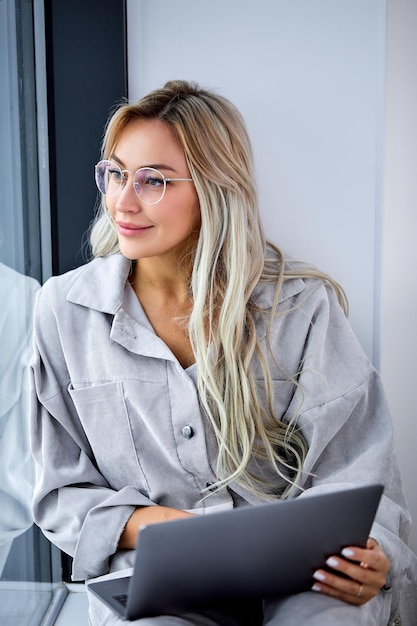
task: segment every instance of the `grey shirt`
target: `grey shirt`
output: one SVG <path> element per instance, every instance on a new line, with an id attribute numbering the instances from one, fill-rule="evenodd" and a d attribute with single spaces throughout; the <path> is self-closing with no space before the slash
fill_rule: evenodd
<path id="1" fill-rule="evenodd" d="M 238 485 L 203 498 L 206 488 L 215 480 L 217 442 L 200 405 L 195 382 L 195 366 L 185 371 L 165 343 L 154 332 L 129 284 L 130 261 L 114 254 L 47 281 L 40 291 L 35 312 L 35 352 L 32 365 L 32 447 L 38 473 L 33 505 L 35 520 L 50 540 L 73 557 L 73 579 L 88 579 L 132 565 L 132 551 L 117 551 L 119 537 L 135 507 L 155 504 L 202 512 L 260 502 L 250 492 Z M 397 590 L 417 581 L 417 559 L 406 545 L 410 522 L 393 448 L 392 426 L 379 377 L 360 347 L 331 289 L 313 279 L 293 279 L 284 283 L 278 310 L 272 322 L 271 342 L 274 358 L 270 364 L 273 378 L 275 415 L 285 422 L 298 412 L 298 424 L 310 446 L 299 487 L 315 493 L 381 481 L 386 488 L 372 533 L 392 560 L 390 580 Z M 252 298 L 265 309 L 271 309 L 273 286 L 260 282 Z M 259 468 L 279 493 L 282 486 L 277 477 L 267 466 Z M 256 329 L 262 344 L 266 343 L 266 321 L 259 315 Z M 300 386 L 296 389 L 287 377 L 298 373 Z M 303 497 L 300 489 L 289 497 Z"/>

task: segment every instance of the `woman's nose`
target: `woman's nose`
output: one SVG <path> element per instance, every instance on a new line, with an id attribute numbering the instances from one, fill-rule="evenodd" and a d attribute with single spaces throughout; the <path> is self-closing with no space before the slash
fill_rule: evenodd
<path id="1" fill-rule="evenodd" d="M 118 211 L 125 212 L 131 211 L 132 212 L 139 212 L 141 209 L 141 204 L 139 199 L 134 189 L 131 179 L 127 179 L 122 186 L 116 197 L 115 207 Z"/>

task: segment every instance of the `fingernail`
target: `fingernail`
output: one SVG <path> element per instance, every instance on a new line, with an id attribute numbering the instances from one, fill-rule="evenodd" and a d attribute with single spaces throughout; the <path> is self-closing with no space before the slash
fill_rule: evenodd
<path id="1" fill-rule="evenodd" d="M 310 588 L 314 591 L 320 592 L 321 590 L 321 589 L 320 585 L 315 584 Z"/>
<path id="2" fill-rule="evenodd" d="M 349 548 L 346 548 L 342 550 L 342 555 L 349 558 L 354 556 L 354 552 L 353 550 Z"/>
<path id="3" fill-rule="evenodd" d="M 315 571 L 313 575 L 314 578 L 320 581 L 324 581 L 326 578 L 325 574 L 324 574 L 319 571 Z"/>
<path id="4" fill-rule="evenodd" d="M 336 567 L 339 565 L 339 561 L 333 557 L 331 557 L 327 559 L 326 564 L 330 566 L 331 567 Z"/>

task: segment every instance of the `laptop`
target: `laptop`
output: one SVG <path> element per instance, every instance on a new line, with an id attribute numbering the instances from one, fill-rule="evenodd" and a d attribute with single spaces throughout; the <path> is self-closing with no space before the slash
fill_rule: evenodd
<path id="1" fill-rule="evenodd" d="M 369 485 L 346 490 L 315 495 L 304 495 L 295 499 L 239 508 L 207 515 L 144 526 L 140 530 L 132 576 L 90 582 L 88 588 L 124 620 L 194 611 L 227 602 L 277 596 L 309 590 L 314 582 L 312 576 L 316 568 L 323 568 L 328 556 L 340 553 L 343 548 L 349 545 L 365 546 L 383 490 L 383 485 Z"/>

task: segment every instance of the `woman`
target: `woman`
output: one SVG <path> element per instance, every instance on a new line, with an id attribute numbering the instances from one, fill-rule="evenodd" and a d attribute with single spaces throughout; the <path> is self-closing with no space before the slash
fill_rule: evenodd
<path id="1" fill-rule="evenodd" d="M 94 260 L 87 265 L 45 283 L 38 300 L 35 324 L 33 447 L 37 468 L 37 485 L 34 500 L 34 517 L 49 539 L 73 557 L 73 578 L 88 579 L 131 566 L 140 525 L 266 501 L 374 482 L 385 482 L 385 494 L 367 548 L 352 547 L 344 557 L 335 554 L 328 568 L 316 571 L 310 592 L 262 604 L 264 624 L 387 624 L 397 610 L 400 590 L 408 586 L 415 561 L 405 545 L 409 520 L 392 447 L 391 425 L 378 377 L 357 343 L 343 314 L 344 297 L 339 287 L 317 270 L 286 260 L 278 249 L 264 240 L 257 204 L 250 145 L 241 116 L 228 100 L 183 81 L 172 81 L 135 104 L 121 106 L 108 125 L 95 178 L 104 203 L 90 234 Z M 235 606 L 229 612 L 142 619 L 139 624 L 247 624 Z M 118 620 L 97 601 L 90 598 L 91 624 L 116 624 Z"/>

